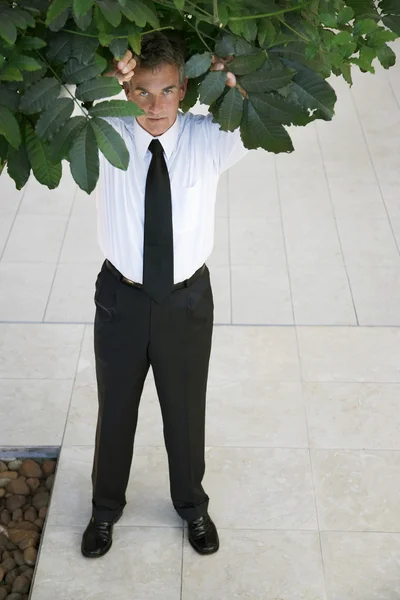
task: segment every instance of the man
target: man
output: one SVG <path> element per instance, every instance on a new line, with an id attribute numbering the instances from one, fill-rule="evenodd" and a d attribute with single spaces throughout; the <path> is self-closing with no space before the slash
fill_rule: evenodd
<path id="1" fill-rule="evenodd" d="M 193 549 L 202 554 L 210 554 L 219 550 L 218 532 L 208 512 L 209 498 L 201 484 L 205 469 L 204 449 L 206 392 L 213 323 L 213 299 L 208 268 L 205 264 L 213 248 L 215 199 L 219 176 L 248 152 L 241 142 L 239 131 L 222 132 L 209 114 L 205 116 L 178 111 L 187 89 L 187 79 L 184 75 L 184 56 L 176 43 L 159 32 L 143 36 L 139 67 L 128 51 L 112 73 L 123 85 L 128 101 L 133 101 L 146 112 L 143 116 L 108 119 L 124 139 L 130 154 L 128 171 L 117 170 L 100 154 L 100 177 L 97 199 L 99 243 L 106 258 L 96 281 L 95 302 L 94 345 L 99 406 L 92 476 L 92 517 L 83 535 L 81 549 L 85 557 L 103 556 L 111 548 L 113 524 L 121 517 L 126 501 L 125 494 L 131 467 L 139 404 L 146 376 L 151 364 L 163 418 L 165 443 L 168 456 L 171 498 L 177 513 L 188 522 L 188 537 Z M 214 57 L 213 69 L 225 68 L 224 62 Z M 236 84 L 234 75 L 230 73 L 226 84 L 232 86 Z"/>

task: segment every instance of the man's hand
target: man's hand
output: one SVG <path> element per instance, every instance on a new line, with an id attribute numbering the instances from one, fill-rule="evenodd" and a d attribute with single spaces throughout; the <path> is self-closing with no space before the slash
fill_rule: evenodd
<path id="1" fill-rule="evenodd" d="M 130 81 L 134 73 L 134 70 L 138 62 L 133 58 L 132 52 L 128 50 L 125 54 L 123 58 L 119 60 L 115 59 L 113 61 L 113 65 L 115 68 L 111 71 L 104 74 L 107 76 L 113 76 L 117 78 L 120 83 L 126 82 Z"/>
<path id="2" fill-rule="evenodd" d="M 212 66 L 210 67 L 210 71 L 224 70 L 234 58 L 233 56 L 230 56 L 225 59 L 223 59 L 213 54 L 212 59 Z M 227 78 L 226 85 L 232 88 L 237 85 L 236 76 L 231 72 L 227 70 Z"/>

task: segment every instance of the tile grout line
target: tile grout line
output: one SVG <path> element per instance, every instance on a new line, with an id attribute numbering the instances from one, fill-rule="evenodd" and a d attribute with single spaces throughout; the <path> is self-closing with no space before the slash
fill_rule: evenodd
<path id="1" fill-rule="evenodd" d="M 286 238 L 284 223 L 282 208 L 281 197 L 279 182 L 279 178 L 277 166 L 277 158 L 274 154 L 274 167 L 277 193 L 280 217 L 281 229 L 282 233 L 285 256 L 286 270 L 288 279 L 290 295 L 292 314 L 293 326 L 296 327 L 296 322 L 294 305 L 293 294 L 289 264 L 288 257 Z"/>
<path id="2" fill-rule="evenodd" d="M 48 307 L 52 293 L 54 285 L 60 262 L 59 263 L 65 241 L 70 222 L 70 220 L 77 193 L 78 187 L 75 183 L 75 190 L 73 193 L 73 197 L 69 211 L 67 219 L 63 237 L 61 243 L 59 252 L 57 257 L 56 266 L 48 294 L 47 301 L 45 305 L 41 322 L 46 324 L 45 318 Z"/>
<path id="3" fill-rule="evenodd" d="M 357 118 L 364 141 L 366 147 L 370 162 L 375 178 L 386 214 L 389 226 L 392 233 L 392 236 L 399 255 L 400 257 L 400 244 L 398 243 L 396 235 L 394 231 L 390 216 L 381 186 L 377 171 L 375 165 L 369 145 L 362 120 L 358 110 L 356 102 L 354 97 L 350 89 L 350 94 L 352 102 Z M 397 99 L 394 94 L 392 87 L 389 81 L 389 86 L 394 96 L 395 102 L 399 107 Z"/>
<path id="4" fill-rule="evenodd" d="M 348 270 L 344 255 L 343 247 L 339 229 L 338 227 L 336 214 L 334 204 L 332 198 L 332 194 L 331 190 L 328 176 L 326 168 L 324 155 L 322 146 L 317 126 L 316 128 L 315 126 L 317 142 L 320 149 L 321 159 L 322 163 L 322 167 L 326 183 L 333 215 L 335 226 L 337 236 L 341 252 L 342 259 L 350 292 L 354 313 L 356 320 L 356 326 L 360 326 L 358 315 L 356 307 Z"/>
<path id="5" fill-rule="evenodd" d="M 4 254 L 14 226 L 17 216 L 19 216 L 19 211 L 28 186 L 28 184 L 24 185 L 24 190 L 20 198 L 17 209 L 16 209 L 8 234 L 4 243 L 3 249 L 1 253 L 0 254 L 0 263 L 2 262 Z"/>

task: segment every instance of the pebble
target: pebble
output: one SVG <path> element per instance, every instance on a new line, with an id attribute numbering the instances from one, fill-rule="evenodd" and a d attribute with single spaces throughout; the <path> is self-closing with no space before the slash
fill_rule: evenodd
<path id="1" fill-rule="evenodd" d="M 24 594 L 28 592 L 30 587 L 30 579 L 24 575 L 22 574 L 23 575 L 18 575 L 14 582 L 12 587 L 12 591 L 13 593 L 17 593 Z"/>
<path id="2" fill-rule="evenodd" d="M 38 493 L 33 497 L 32 502 L 33 506 L 37 509 L 39 509 L 45 506 L 47 507 L 49 503 L 49 500 L 50 496 L 49 492 L 41 492 L 39 493 Z"/>
<path id="3" fill-rule="evenodd" d="M 22 566 L 25 565 L 24 552 L 23 554 L 20 550 L 16 550 L 13 552 L 13 556 L 14 560 L 18 566 Z"/>
<path id="4" fill-rule="evenodd" d="M 31 506 L 25 511 L 24 518 L 25 520 L 34 523 L 38 516 L 37 510 L 33 507 Z"/>
<path id="5" fill-rule="evenodd" d="M 16 564 L 13 558 L 6 558 L 1 564 L 1 566 L 5 574 L 12 570 L 16 567 Z"/>
<path id="6" fill-rule="evenodd" d="M 54 460 L 45 460 L 41 466 L 44 477 L 48 477 L 48 476 L 53 474 L 55 470 L 56 466 L 56 461 Z"/>
<path id="7" fill-rule="evenodd" d="M 29 486 L 33 492 L 39 488 L 40 486 L 40 480 L 37 478 L 28 478 L 26 481 L 26 482 Z"/>
<path id="8" fill-rule="evenodd" d="M 23 557 L 25 561 L 25 563 L 29 566 L 34 566 L 36 562 L 37 555 L 37 551 L 36 548 L 32 547 L 28 547 L 24 552 Z"/>
<path id="9" fill-rule="evenodd" d="M 0 498 L 4 497 L 6 492 L 4 488 L 0 488 Z"/>
<path id="10" fill-rule="evenodd" d="M 20 475 L 24 475 L 28 478 L 34 477 L 35 478 L 42 478 L 42 470 L 37 462 L 31 459 L 27 459 L 22 462 L 19 471 Z"/>
<path id="11" fill-rule="evenodd" d="M 51 491 L 55 477 L 55 475 L 53 474 L 46 479 L 46 488 L 50 491 Z"/>
<path id="12" fill-rule="evenodd" d="M 3 580 L 5 573 L 3 568 L 0 564 L 0 582 L 3 581 Z"/>
<path id="13" fill-rule="evenodd" d="M 5 587 L 1 586 L 0 589 L 0 600 L 5 600 L 8 594 L 8 593 Z"/>
<path id="14" fill-rule="evenodd" d="M 25 496 L 17 494 L 8 497 L 6 505 L 8 510 L 12 513 L 17 509 L 22 507 L 26 502 L 26 500 Z"/>
<path id="15" fill-rule="evenodd" d="M 39 518 L 44 519 L 45 519 L 47 514 L 48 508 L 46 507 L 41 507 L 39 511 Z"/>
<path id="16" fill-rule="evenodd" d="M 15 459 L 17 460 L 12 460 L 8 462 L 8 469 L 10 470 L 14 470 L 18 471 L 19 470 L 21 466 L 23 461 L 19 459 Z"/>
<path id="17" fill-rule="evenodd" d="M 7 471 L 8 469 L 8 467 L 6 463 L 0 460 L 0 473 L 4 471 Z"/>
<path id="18" fill-rule="evenodd" d="M 13 593 L 7 596 L 7 600 L 23 600 L 23 596 L 19 593 Z"/>
<path id="19" fill-rule="evenodd" d="M 19 494 L 27 496 L 31 494 L 31 488 L 27 485 L 26 481 L 26 477 L 22 476 L 9 482 L 7 486 L 7 492 L 14 494 Z"/>
<path id="20" fill-rule="evenodd" d="M 19 508 L 15 510 L 12 515 L 12 520 L 16 522 L 24 520 L 23 519 L 23 513 L 21 508 Z"/>

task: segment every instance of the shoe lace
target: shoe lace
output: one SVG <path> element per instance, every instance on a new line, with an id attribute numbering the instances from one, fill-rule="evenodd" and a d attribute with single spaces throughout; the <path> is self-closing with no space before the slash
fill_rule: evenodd
<path id="1" fill-rule="evenodd" d="M 100 539 L 105 540 L 109 537 L 109 535 L 111 524 L 107 522 L 100 521 L 96 521 L 95 524 L 96 529 L 96 533 Z"/>
<path id="2" fill-rule="evenodd" d="M 195 537 L 199 537 L 204 535 L 207 533 L 210 520 L 207 514 L 206 516 L 193 520 L 191 524 L 192 532 Z"/>

